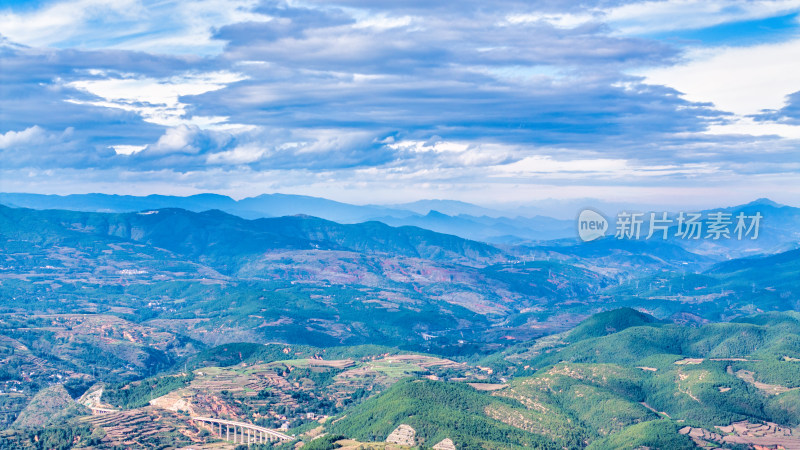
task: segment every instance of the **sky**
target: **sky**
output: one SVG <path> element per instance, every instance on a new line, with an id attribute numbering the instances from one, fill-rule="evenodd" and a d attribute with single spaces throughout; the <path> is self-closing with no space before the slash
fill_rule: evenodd
<path id="1" fill-rule="evenodd" d="M 387 204 L 434 198 L 460 200 L 490 206 L 585 198 L 702 207 L 739 204 L 761 197 L 800 207 L 800 0 L 528 1 L 374 1 L 140 0 L 0 1 L 0 191 L 48 193 L 187 194 L 214 192 L 238 198 L 276 192 L 319 196 L 354 203 Z"/>

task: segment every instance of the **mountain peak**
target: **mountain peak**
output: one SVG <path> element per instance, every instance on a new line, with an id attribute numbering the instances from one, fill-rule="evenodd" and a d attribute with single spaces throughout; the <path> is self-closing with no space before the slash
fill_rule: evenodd
<path id="1" fill-rule="evenodd" d="M 426 217 L 433 218 L 449 218 L 452 217 L 448 215 L 433 209 L 426 214 Z"/>
<path id="2" fill-rule="evenodd" d="M 658 322 L 656 318 L 632 308 L 625 307 L 595 314 L 579 324 L 579 325 L 569 332 L 569 341 L 576 342 L 585 339 L 602 336 L 621 331 L 627 328 L 653 324 Z"/>
<path id="3" fill-rule="evenodd" d="M 781 207 L 786 206 L 781 204 L 780 204 L 771 200 L 767 198 L 759 198 L 743 206 L 764 206 Z"/>

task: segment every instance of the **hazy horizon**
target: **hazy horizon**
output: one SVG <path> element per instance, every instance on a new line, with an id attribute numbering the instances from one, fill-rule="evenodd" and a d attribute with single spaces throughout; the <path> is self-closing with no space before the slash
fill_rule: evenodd
<path id="1" fill-rule="evenodd" d="M 692 204 L 678 203 L 636 202 L 590 198 L 559 199 L 549 198 L 526 202 L 485 204 L 461 200 L 424 198 L 407 202 L 362 203 L 350 202 L 319 196 L 304 196 L 309 198 L 329 200 L 349 205 L 368 207 L 396 208 L 398 210 L 407 210 L 423 215 L 433 211 L 452 216 L 461 214 L 474 215 L 487 215 L 493 217 L 531 217 L 538 216 L 549 217 L 561 220 L 574 220 L 583 208 L 592 208 L 612 215 L 622 211 L 666 212 L 672 214 L 687 211 L 709 210 L 739 206 L 763 200 L 775 201 L 767 197 L 754 198 L 731 204 L 709 202 L 708 204 L 696 203 Z M 74 195 L 112 195 L 144 198 L 150 195 L 165 195 L 163 194 L 121 194 L 94 192 L 75 194 L 42 194 L 26 192 L 0 192 L 0 195 L 11 194 L 53 195 L 63 197 Z M 296 194 L 280 192 L 265 193 L 246 197 L 236 197 L 210 192 L 166 197 L 188 198 L 197 195 L 220 195 L 231 199 L 236 202 L 261 196 L 281 195 L 292 196 Z M 797 203 L 774 202 L 782 206 L 800 207 Z M 467 211 L 470 206 L 477 207 L 479 211 Z M 451 209 L 449 202 L 456 202 Z M 459 208 L 457 204 L 463 204 L 464 208 Z"/>

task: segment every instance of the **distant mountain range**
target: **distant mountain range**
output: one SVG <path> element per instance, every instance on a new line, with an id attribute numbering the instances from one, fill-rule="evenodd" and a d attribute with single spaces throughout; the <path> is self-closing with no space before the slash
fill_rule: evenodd
<path id="1" fill-rule="evenodd" d="M 391 205 L 356 205 L 310 196 L 279 194 L 268 194 L 236 200 L 226 196 L 214 194 L 201 194 L 183 197 L 158 195 L 140 196 L 101 194 L 50 195 L 15 193 L 0 193 L 0 205 L 38 209 L 60 209 L 77 211 L 125 213 L 168 208 L 178 208 L 196 212 L 218 210 L 247 219 L 272 218 L 296 215 L 307 215 L 344 224 L 352 224 L 375 221 L 396 227 L 411 226 L 497 245 L 550 246 L 543 241 L 564 240 L 569 246 L 576 242 L 576 220 L 564 220 L 536 214 L 537 209 L 510 211 L 501 211 L 458 201 L 444 200 L 424 200 L 411 203 Z M 671 229 L 669 243 L 682 247 L 690 252 L 708 256 L 713 259 L 739 257 L 767 253 L 775 253 L 797 248 L 800 241 L 800 208 L 781 205 L 767 199 L 759 199 L 748 204 L 705 210 L 704 214 L 720 211 L 730 213 L 734 217 L 741 212 L 750 215 L 758 212 L 763 216 L 758 239 L 686 240 L 675 237 L 675 226 Z M 613 236 L 617 211 L 612 208 L 613 204 L 604 204 L 613 214 L 606 213 L 610 228 L 608 234 Z M 649 215 L 645 214 L 642 229 L 646 236 Z M 673 216 L 679 211 L 666 211 Z"/>
<path id="2" fill-rule="evenodd" d="M 8 206 L 38 209 L 60 209 L 93 212 L 134 212 L 165 208 L 178 208 L 198 212 L 216 209 L 247 219 L 278 217 L 304 214 L 346 224 L 357 223 L 376 220 L 394 226 L 416 226 L 438 232 L 457 235 L 464 238 L 496 243 L 509 243 L 575 237 L 575 226 L 572 220 L 559 220 L 541 216 L 526 216 L 504 217 L 504 212 L 490 209 L 463 202 L 444 200 L 425 200 L 412 203 L 385 206 L 371 205 L 354 205 L 316 197 L 284 194 L 268 194 L 236 200 L 226 196 L 214 194 L 201 194 L 183 197 L 157 195 L 141 196 L 98 194 L 50 195 L 15 193 L 0 193 L 0 203 Z"/>
<path id="3" fill-rule="evenodd" d="M 245 219 L 217 210 L 211 210 L 198 213 L 176 208 L 168 208 L 132 213 L 100 213 L 58 210 L 35 210 L 0 206 L 0 222 L 4 229 L 3 235 L 13 237 L 18 236 L 29 242 L 62 240 L 77 233 L 82 236 L 89 234 L 98 238 L 118 238 L 138 242 L 210 263 L 275 251 L 299 251 L 312 250 L 357 252 L 368 254 L 377 253 L 452 262 L 474 262 L 487 263 L 498 259 L 503 252 L 491 245 L 414 227 L 392 227 L 374 221 L 357 224 L 342 224 L 314 217 L 301 215 L 251 220 Z"/>
<path id="4" fill-rule="evenodd" d="M 587 300 L 610 281 L 592 271 L 552 261 L 521 262 L 496 246 L 415 227 L 393 227 L 376 221 L 345 225 L 305 215 L 247 220 L 215 209 L 198 213 L 172 207 L 131 213 L 105 213 L 59 210 L 38 210 L 0 206 L 0 296 L 6 299 L 5 309 L 24 304 L 43 311 L 83 308 L 108 308 L 115 304 L 144 317 L 210 318 L 210 323 L 183 331 L 194 339 L 211 342 L 234 339 L 252 341 L 262 336 L 282 336 L 289 341 L 340 343 L 380 342 L 413 346 L 449 345 L 459 352 L 465 340 L 481 345 L 520 330 L 520 338 L 541 334 L 544 327 L 562 329 L 572 318 L 533 328 L 523 326 L 532 314 L 548 320 L 551 305 Z M 262 313 L 268 309 L 277 322 L 264 326 Z M 168 306 L 160 306 L 167 292 L 173 292 Z M 128 290 L 121 298 L 116 287 Z M 21 303 L 30 298 L 36 299 L 35 304 Z"/>
<path id="5" fill-rule="evenodd" d="M 507 340 L 522 340 L 568 328 L 595 311 L 622 306 L 635 307 L 662 319 L 694 323 L 721 320 L 760 311 L 778 311 L 797 308 L 798 250 L 728 262 L 726 255 L 699 255 L 673 242 L 602 239 L 586 243 L 564 240 L 528 245 L 493 245 L 412 226 L 395 227 L 375 221 L 346 225 L 305 215 L 248 220 L 219 210 L 195 212 L 177 208 L 148 209 L 138 212 L 113 213 L 0 207 L 0 291 L 6 310 L 119 312 L 129 319 L 150 320 L 207 344 L 277 338 L 312 345 L 378 343 L 459 353 L 490 349 Z"/>

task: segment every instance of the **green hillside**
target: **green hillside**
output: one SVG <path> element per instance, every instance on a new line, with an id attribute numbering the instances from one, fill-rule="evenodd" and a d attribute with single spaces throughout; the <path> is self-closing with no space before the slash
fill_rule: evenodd
<path id="1" fill-rule="evenodd" d="M 739 420 L 766 420 L 787 424 L 800 424 L 797 408 L 789 407 L 787 400 L 795 396 L 800 385 L 800 320 L 795 312 L 758 315 L 730 323 L 710 324 L 696 328 L 659 324 L 649 318 L 650 324 L 626 328 L 618 332 L 596 337 L 581 331 L 588 327 L 595 330 L 612 327 L 619 323 L 619 314 L 634 317 L 628 310 L 600 314 L 589 319 L 567 335 L 567 340 L 574 340 L 571 344 L 557 343 L 526 360 L 514 359 L 525 353 L 509 356 L 516 362 L 544 372 L 553 365 L 576 364 L 587 366 L 610 364 L 628 367 L 626 394 L 631 400 L 644 401 L 659 411 L 664 411 L 670 416 L 698 422 L 707 426 Z M 786 392 L 775 397 L 756 387 L 755 382 L 778 386 Z M 752 382 L 741 376 L 742 371 L 752 372 Z"/>
<path id="2" fill-rule="evenodd" d="M 516 376 L 502 389 L 484 393 L 461 383 L 408 380 L 348 411 L 328 429 L 332 432 L 364 441 L 381 441 L 399 424 L 411 425 L 426 442 L 457 436 L 463 447 L 508 448 L 544 441 L 558 447 L 599 449 L 647 447 L 656 448 L 693 448 L 692 440 L 676 431 L 686 425 L 711 430 L 740 421 L 755 423 L 772 422 L 785 426 L 800 425 L 800 384 L 795 376 L 800 372 L 800 324 L 797 313 L 774 313 L 748 317 L 732 323 L 712 324 L 697 328 L 665 324 L 635 310 L 624 309 L 596 314 L 559 339 L 542 339 L 550 344 L 533 353 L 517 350 L 504 353 L 504 358 L 515 363 L 524 376 Z M 495 430 L 513 428 L 501 440 L 486 429 Z M 454 426 L 452 419 L 469 426 Z"/>
<path id="3" fill-rule="evenodd" d="M 634 326 L 639 326 L 653 324 L 657 323 L 657 320 L 651 316 L 640 312 L 631 308 L 622 308 L 596 314 L 582 322 L 576 327 L 569 331 L 566 338 L 570 342 L 576 342 L 590 338 L 603 336 L 621 331 Z"/>
<path id="4" fill-rule="evenodd" d="M 515 402 L 494 397 L 477 391 L 467 385 L 425 380 L 407 380 L 397 384 L 376 398 L 370 399 L 348 411 L 343 418 L 332 424 L 329 431 L 364 441 L 383 441 L 398 425 L 405 424 L 415 429 L 420 443 L 424 446 L 430 446 L 448 437 L 459 444 L 459 448 L 560 448 L 568 442 L 563 440 L 559 443 L 506 424 L 488 417 L 485 412 L 490 409 L 508 407 L 524 409 Z"/>

